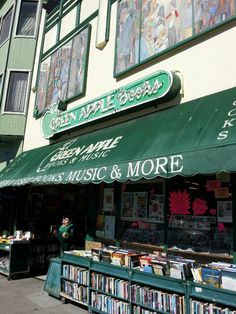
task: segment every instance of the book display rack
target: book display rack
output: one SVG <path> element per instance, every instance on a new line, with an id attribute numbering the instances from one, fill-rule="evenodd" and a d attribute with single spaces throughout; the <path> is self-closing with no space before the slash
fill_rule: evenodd
<path id="1" fill-rule="evenodd" d="M 30 245 L 29 241 L 14 241 L 16 242 L 8 243 L 0 243 L 0 273 L 8 277 L 9 280 L 13 278 L 15 276 L 21 275 L 25 275 L 29 274 L 30 270 L 30 263 L 29 259 L 30 255 Z"/>
<path id="2" fill-rule="evenodd" d="M 203 313 L 236 314 L 236 292 L 188 280 L 179 279 L 168 276 L 145 272 L 135 268 L 115 265 L 104 261 L 95 261 L 89 257 L 75 255 L 69 251 L 64 253 L 61 263 L 61 288 L 60 296 L 64 299 L 70 300 L 87 307 L 90 313 L 115 314 L 123 313 L 132 314 L 176 313 L 181 314 Z"/>

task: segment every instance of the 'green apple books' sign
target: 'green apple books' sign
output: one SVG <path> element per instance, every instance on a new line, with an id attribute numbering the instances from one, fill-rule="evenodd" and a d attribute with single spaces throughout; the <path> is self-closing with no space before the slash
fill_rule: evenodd
<path id="1" fill-rule="evenodd" d="M 109 116 L 133 107 L 146 103 L 148 103 L 156 99 L 159 100 L 157 104 L 174 98 L 179 92 L 181 87 L 180 78 L 175 73 L 167 71 L 158 71 L 158 72 L 126 86 L 121 87 L 86 103 L 72 108 L 72 109 L 64 111 L 60 111 L 57 104 L 52 105 L 48 111 L 44 115 L 42 119 L 42 131 L 45 138 L 49 138 L 58 133 L 65 131 L 83 124 Z"/>

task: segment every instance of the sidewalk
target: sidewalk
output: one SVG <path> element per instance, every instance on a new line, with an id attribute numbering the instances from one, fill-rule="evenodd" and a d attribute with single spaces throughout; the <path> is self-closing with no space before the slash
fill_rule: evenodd
<path id="1" fill-rule="evenodd" d="M 33 314 L 31 313 L 38 314 L 86 314 L 89 312 L 71 303 L 64 304 L 59 300 L 55 298 L 50 296 L 45 292 L 43 290 L 45 281 L 35 278 L 26 278 L 8 281 L 7 277 L 0 275 L 0 314 Z"/>

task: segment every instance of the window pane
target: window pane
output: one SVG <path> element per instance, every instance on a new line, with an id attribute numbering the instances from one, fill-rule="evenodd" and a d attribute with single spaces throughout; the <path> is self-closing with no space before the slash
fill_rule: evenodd
<path id="1" fill-rule="evenodd" d="M 46 104 L 46 99 L 47 89 L 49 82 L 48 83 L 49 76 L 49 72 L 50 62 L 51 58 L 49 57 L 41 63 L 39 77 L 37 89 L 36 103 L 37 105 L 38 112 L 41 113 L 44 111 Z"/>
<path id="2" fill-rule="evenodd" d="M 118 19 L 117 30 L 117 47 L 116 51 L 117 55 L 117 64 L 116 73 L 121 72 L 134 65 L 138 62 L 139 35 L 140 25 L 140 7 L 139 2 L 131 0 L 124 1 L 120 2 L 119 3 Z"/>
<path id="3" fill-rule="evenodd" d="M 23 2 L 22 2 L 20 11 L 18 24 L 17 31 L 16 35 L 25 35 L 30 36 L 34 35 L 36 19 L 37 7 L 37 2 L 33 2 L 25 1 Z"/>
<path id="4" fill-rule="evenodd" d="M 87 58 L 86 58 L 89 36 L 89 34 L 88 29 L 86 29 L 76 36 L 73 40 L 72 52 L 70 70 L 69 84 L 68 93 L 68 98 L 69 98 L 82 93 L 84 89 L 85 78 L 85 74 L 87 63 Z"/>
<path id="5" fill-rule="evenodd" d="M 24 72 L 11 72 L 10 76 L 9 81 L 7 96 L 5 107 L 5 111 L 12 112 L 24 112 L 26 97 L 27 87 L 28 77 L 28 73 Z"/>
<path id="6" fill-rule="evenodd" d="M 0 45 L 9 37 L 11 21 L 12 13 L 12 9 L 10 9 L 7 14 L 3 17 L 2 24 L 1 32 L 0 37 Z"/>
<path id="7" fill-rule="evenodd" d="M 58 104 L 59 101 L 66 99 L 68 82 L 69 71 L 69 67 L 71 55 L 71 51 L 72 41 L 70 41 L 63 46 L 54 53 L 52 54 L 51 59 L 49 78 L 47 93 L 46 103 L 46 107 L 48 107 L 52 104 Z"/>

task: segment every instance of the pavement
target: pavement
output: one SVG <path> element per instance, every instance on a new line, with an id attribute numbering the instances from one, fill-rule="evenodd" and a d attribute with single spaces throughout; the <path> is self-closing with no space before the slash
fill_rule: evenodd
<path id="1" fill-rule="evenodd" d="M 6 276 L 0 275 L 0 314 L 66 314 L 85 314 L 90 313 L 86 310 L 81 308 L 77 305 L 70 303 L 63 304 L 61 301 L 49 295 L 44 290 L 44 285 L 45 281 L 36 277 L 28 278 L 21 278 L 12 280 L 8 280 Z"/>

